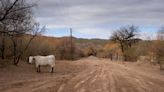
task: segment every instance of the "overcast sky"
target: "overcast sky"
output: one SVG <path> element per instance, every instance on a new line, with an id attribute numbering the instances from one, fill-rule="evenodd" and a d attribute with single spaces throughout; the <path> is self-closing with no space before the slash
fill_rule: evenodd
<path id="1" fill-rule="evenodd" d="M 38 6 L 35 10 L 35 16 L 38 22 L 42 25 L 46 25 L 47 29 L 46 35 L 53 36 L 62 36 L 69 35 L 69 31 L 68 33 L 69 28 L 72 28 L 75 37 L 90 38 L 99 38 L 108 39 L 112 32 L 113 31 L 118 29 L 123 26 L 131 25 L 135 25 L 140 27 L 140 31 L 145 35 L 140 35 L 145 38 L 148 36 L 154 37 L 155 35 L 156 30 L 157 30 L 163 25 L 164 19 L 164 0 L 38 0 Z"/>

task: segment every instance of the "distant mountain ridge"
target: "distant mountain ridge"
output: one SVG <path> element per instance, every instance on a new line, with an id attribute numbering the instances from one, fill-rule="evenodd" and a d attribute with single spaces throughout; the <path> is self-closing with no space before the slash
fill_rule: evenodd
<path id="1" fill-rule="evenodd" d="M 99 45 L 104 45 L 110 41 L 106 39 L 100 39 L 96 38 L 92 39 L 83 38 L 79 38 L 73 37 L 74 42 L 77 44 L 91 43 Z M 63 39 L 70 39 L 70 37 L 69 36 L 59 37 L 54 37 L 44 36 L 40 35 L 42 36 L 37 36 L 36 39 L 46 40 L 50 42 L 54 42 L 59 41 Z"/>

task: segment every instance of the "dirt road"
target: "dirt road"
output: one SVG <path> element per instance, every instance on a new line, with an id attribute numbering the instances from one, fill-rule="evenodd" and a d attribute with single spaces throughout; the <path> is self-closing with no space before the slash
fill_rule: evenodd
<path id="1" fill-rule="evenodd" d="M 83 59 L 78 61 L 72 62 L 74 66 L 80 67 L 84 67 L 79 69 L 83 71 L 81 71 L 74 73 L 62 74 L 58 74 L 57 72 L 53 74 L 52 75 L 47 73 L 45 74 L 38 74 L 33 78 L 22 79 L 22 80 L 17 79 L 10 81 L 5 81 L 1 80 L 0 85 L 0 92 L 164 92 L 164 75 L 150 72 L 146 72 L 138 69 L 129 67 L 123 64 L 118 63 L 109 61 L 110 60 L 102 59 Z M 76 70 L 76 68 L 73 68 L 72 71 Z"/>

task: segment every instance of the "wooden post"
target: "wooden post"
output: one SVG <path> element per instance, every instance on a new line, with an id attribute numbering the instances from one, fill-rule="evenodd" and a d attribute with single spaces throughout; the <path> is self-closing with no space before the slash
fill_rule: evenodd
<path id="1" fill-rule="evenodd" d="M 72 28 L 70 28 L 70 38 L 71 50 L 71 60 L 73 60 L 73 45 L 72 32 Z"/>

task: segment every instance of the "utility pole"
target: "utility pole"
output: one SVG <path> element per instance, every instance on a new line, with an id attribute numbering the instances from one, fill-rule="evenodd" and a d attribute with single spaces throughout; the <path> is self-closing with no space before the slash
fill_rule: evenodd
<path id="1" fill-rule="evenodd" d="M 71 50 L 71 60 L 73 60 L 73 41 L 72 32 L 72 28 L 70 28 L 70 38 Z"/>

